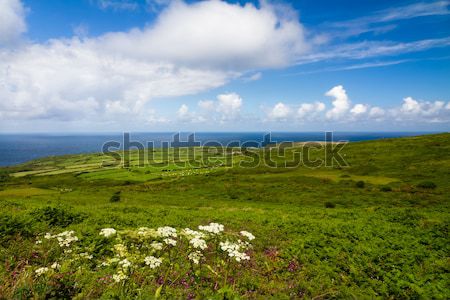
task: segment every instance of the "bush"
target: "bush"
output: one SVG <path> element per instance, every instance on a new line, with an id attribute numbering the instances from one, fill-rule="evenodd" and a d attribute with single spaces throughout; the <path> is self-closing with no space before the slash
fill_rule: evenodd
<path id="1" fill-rule="evenodd" d="M 46 207 L 34 210 L 31 214 L 37 221 L 46 222 L 51 226 L 57 226 L 66 227 L 72 224 L 76 224 L 82 222 L 86 217 L 86 215 L 81 213 L 75 213 L 71 212 L 72 208 L 68 208 L 52 207 L 48 206 Z"/>
<path id="2" fill-rule="evenodd" d="M 4 242 L 8 240 L 17 235 L 22 235 L 20 236 L 27 237 L 32 236 L 32 230 L 30 220 L 25 219 L 14 216 L 4 215 L 0 217 L 0 242 Z"/>
<path id="3" fill-rule="evenodd" d="M 364 188 L 365 186 L 365 182 L 363 181 L 357 181 L 356 183 L 356 187 L 360 188 Z"/>
<path id="4" fill-rule="evenodd" d="M 423 181 L 419 183 L 416 186 L 416 187 L 426 189 L 435 189 L 437 186 L 434 182 L 430 181 Z"/>
<path id="5" fill-rule="evenodd" d="M 121 191 L 119 191 L 115 192 L 112 196 L 111 195 L 110 202 L 119 202 L 121 199 Z"/>
<path id="6" fill-rule="evenodd" d="M 385 192 L 391 192 L 392 190 L 393 189 L 389 186 L 382 186 L 380 189 L 380 191 Z"/>
<path id="7" fill-rule="evenodd" d="M 328 208 L 335 208 L 336 206 L 336 204 L 332 202 L 325 202 L 325 207 Z"/>

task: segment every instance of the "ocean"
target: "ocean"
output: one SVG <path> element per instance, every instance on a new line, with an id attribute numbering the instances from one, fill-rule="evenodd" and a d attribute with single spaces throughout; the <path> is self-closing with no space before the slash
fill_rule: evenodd
<path id="1" fill-rule="evenodd" d="M 0 166 L 9 166 L 18 164 L 35 159 L 50 156 L 70 154 L 88 153 L 101 152 L 103 144 L 109 141 L 123 142 L 123 133 L 100 133 L 84 134 L 78 133 L 60 134 L 48 134 L 0 134 Z M 195 140 L 203 144 L 209 141 L 215 141 L 226 144 L 232 141 L 238 141 L 242 143 L 246 141 L 251 141 L 262 142 L 267 132 L 195 132 Z M 358 141 L 420 135 L 432 132 L 333 132 L 334 140 Z M 295 142 L 310 141 L 324 141 L 325 132 L 271 132 L 271 140 L 275 142 L 291 141 Z M 171 142 L 176 133 L 172 132 L 153 132 L 151 133 L 130 133 L 130 140 L 139 142 L 145 145 L 149 142 L 153 142 L 155 147 L 160 147 L 163 141 Z M 180 141 L 186 141 L 189 133 L 180 133 Z"/>

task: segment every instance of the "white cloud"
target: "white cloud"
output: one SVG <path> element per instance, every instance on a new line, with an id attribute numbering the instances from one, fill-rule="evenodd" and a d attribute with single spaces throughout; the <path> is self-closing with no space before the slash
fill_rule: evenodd
<path id="1" fill-rule="evenodd" d="M 25 10 L 20 0 L 0 0 L 0 47 L 9 45 L 17 42 L 23 32 L 24 33 L 27 29 L 25 21 Z"/>
<path id="2" fill-rule="evenodd" d="M 213 111 L 215 109 L 215 105 L 214 101 L 210 100 L 201 100 L 198 102 L 198 106 L 202 109 L 208 111 Z"/>
<path id="3" fill-rule="evenodd" d="M 257 72 L 249 76 L 241 78 L 243 79 L 243 81 L 248 82 L 260 80 L 262 78 L 262 74 L 261 72 Z"/>
<path id="4" fill-rule="evenodd" d="M 241 106 L 243 101 L 242 99 L 238 94 L 234 93 L 231 93 L 227 94 L 221 94 L 217 96 L 218 104 L 217 111 L 222 114 L 224 119 L 230 118 L 239 114 Z"/>
<path id="5" fill-rule="evenodd" d="M 27 44 L 14 49 L 0 49 L 0 114 L 3 119 L 42 119 L 73 120 L 88 119 L 96 121 L 107 120 L 112 122 L 119 115 L 126 115 L 137 120 L 147 120 L 149 112 L 148 102 L 155 98 L 170 97 L 194 94 L 224 85 L 231 80 L 256 68 L 279 67 L 290 63 L 308 48 L 303 37 L 303 28 L 296 16 L 275 6 L 263 3 L 258 8 L 251 4 L 241 5 L 218 1 L 206 1 L 190 4 L 174 0 L 157 18 L 153 25 L 140 29 L 134 29 L 128 32 L 109 33 L 95 38 L 54 39 L 42 44 Z M 18 18 L 0 18 L 0 23 L 12 19 L 9 29 L 0 36 L 4 41 L 14 31 L 16 36 L 25 30 L 22 7 L 18 1 L 7 0 L 1 2 L 2 7 L 0 16 L 7 16 L 6 7 Z M 237 94 L 218 95 L 216 110 L 222 121 L 239 117 L 242 100 Z M 105 8 L 120 9 L 135 1 L 111 1 L 103 0 L 98 3 Z M 78 30 L 76 35 L 84 35 L 85 31 Z M 254 79 L 260 76 L 255 72 Z"/>
<path id="6" fill-rule="evenodd" d="M 291 111 L 290 107 L 281 102 L 279 102 L 270 110 L 269 115 L 269 117 L 270 119 L 280 121 L 285 120 L 291 115 Z"/>
<path id="7" fill-rule="evenodd" d="M 208 67 L 235 70 L 246 70 L 252 68 L 265 68 L 285 66 L 291 63 L 308 49 L 307 44 L 304 39 L 304 30 L 297 17 L 290 12 L 277 9 L 263 1 L 259 9 L 249 3 L 243 6 L 236 4 L 230 4 L 224 1 L 204 1 L 191 4 L 187 4 L 181 1 L 174 1 L 166 10 L 161 13 L 155 24 L 142 30 L 135 29 L 127 33 L 112 33 L 102 38 L 99 45 L 107 51 L 120 55 L 137 57 L 146 60 L 168 61 L 183 65 Z"/>
<path id="8" fill-rule="evenodd" d="M 350 107 L 350 101 L 345 90 L 342 85 L 338 85 L 329 90 L 325 95 L 331 97 L 335 98 L 332 102 L 333 109 L 327 111 L 325 116 L 329 119 L 338 119 L 342 117 L 346 114 Z"/>
<path id="9" fill-rule="evenodd" d="M 350 111 L 354 116 L 358 116 L 363 114 L 367 112 L 368 108 L 368 105 L 364 104 L 356 104 Z"/>
<path id="10" fill-rule="evenodd" d="M 301 104 L 297 111 L 297 114 L 299 118 L 304 119 L 304 118 L 309 119 L 316 116 L 318 112 L 320 112 L 324 111 L 326 107 L 324 103 L 320 102 L 317 102 L 313 103 L 305 103 Z"/>
<path id="11" fill-rule="evenodd" d="M 424 121 L 428 120 L 441 121 L 449 120 L 450 118 L 446 109 L 445 102 L 441 101 L 436 101 L 432 102 L 428 101 L 422 101 L 416 100 L 411 97 L 407 97 L 403 99 L 402 106 L 398 109 L 394 110 L 393 113 L 397 120 L 420 120 Z"/>
<path id="12" fill-rule="evenodd" d="M 375 106 L 376 107 L 372 107 L 369 112 L 369 117 L 374 119 L 377 120 L 381 120 L 381 119 L 385 114 L 385 110 L 379 107 Z"/>

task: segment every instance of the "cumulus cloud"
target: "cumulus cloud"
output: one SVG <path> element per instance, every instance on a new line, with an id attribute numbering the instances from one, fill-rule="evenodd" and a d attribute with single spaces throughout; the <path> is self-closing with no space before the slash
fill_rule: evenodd
<path id="1" fill-rule="evenodd" d="M 9 45 L 17 42 L 23 32 L 24 33 L 27 29 L 25 18 L 25 10 L 20 0 L 2 0 L 0 3 L 0 47 Z"/>
<path id="2" fill-rule="evenodd" d="M 385 110 L 379 107 L 375 106 L 375 107 L 370 108 L 369 115 L 369 117 L 375 120 L 381 120 L 385 114 Z"/>
<path id="3" fill-rule="evenodd" d="M 362 104 L 356 104 L 349 112 L 355 116 L 359 116 L 367 112 L 368 108 L 368 105 Z"/>
<path id="4" fill-rule="evenodd" d="M 324 111 L 326 107 L 324 103 L 320 102 L 317 102 L 313 103 L 305 103 L 301 104 L 297 111 L 297 114 L 299 118 L 304 119 L 311 119 L 317 115 L 317 113 Z"/>
<path id="5" fill-rule="evenodd" d="M 146 119 L 148 115 L 148 102 L 153 99 L 194 94 L 221 86 L 245 73 L 256 68 L 280 67 L 290 63 L 308 48 L 304 40 L 303 28 L 297 17 L 277 7 L 264 3 L 257 7 L 251 4 L 241 5 L 218 1 L 206 1 L 190 4 L 174 0 L 157 18 L 155 23 L 142 29 L 135 28 L 128 32 L 115 32 L 92 38 L 53 39 L 41 44 L 27 44 L 15 49 L 0 49 L 0 114 L 2 118 L 75 120 L 84 118 L 107 119 L 113 115 L 126 114 L 133 117 Z M 5 41 L 17 36 L 25 30 L 22 5 L 16 0 L 5 0 L 0 3 L 0 40 Z M 217 98 L 216 111 L 223 120 L 237 118 L 243 100 L 236 94 L 223 94 Z M 106 8 L 113 8 L 135 2 L 102 0 L 98 2 Z M 85 35 L 76 29 L 77 35 Z"/>
<path id="6" fill-rule="evenodd" d="M 107 51 L 123 55 L 137 57 L 147 60 L 168 61 L 190 66 L 199 66 L 235 70 L 244 70 L 252 68 L 267 68 L 285 66 L 291 63 L 308 49 L 304 36 L 304 31 L 296 16 L 289 12 L 278 9 L 264 2 L 258 8 L 249 3 L 242 6 L 238 4 L 230 4 L 224 1 L 204 1 L 191 4 L 187 4 L 181 1 L 174 1 L 166 10 L 162 12 L 154 25 L 143 29 L 136 29 L 126 33 L 112 33 L 102 38 L 99 45 Z"/>
<path id="7" fill-rule="evenodd" d="M 325 95 L 334 98 L 334 100 L 332 100 L 332 106 L 334 107 L 326 112 L 326 117 L 329 119 L 333 119 L 335 120 L 340 118 L 344 116 L 348 111 L 350 107 L 350 101 L 345 90 L 342 85 L 338 85 L 329 90 Z"/>
<path id="8" fill-rule="evenodd" d="M 270 110 L 268 115 L 271 120 L 278 120 L 276 121 L 286 120 L 291 114 L 291 108 L 285 104 L 281 102 L 279 102 Z"/>
<path id="9" fill-rule="evenodd" d="M 396 119 L 405 120 L 410 120 L 438 122 L 445 122 L 450 120 L 450 116 L 444 101 L 436 101 L 432 102 L 428 101 L 422 101 L 414 99 L 411 97 L 407 97 L 403 99 L 403 103 L 399 109 L 394 109 L 392 112 Z"/>

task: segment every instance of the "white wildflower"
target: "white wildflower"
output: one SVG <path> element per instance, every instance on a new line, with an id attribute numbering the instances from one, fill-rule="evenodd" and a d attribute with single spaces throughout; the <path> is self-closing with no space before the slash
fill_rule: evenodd
<path id="1" fill-rule="evenodd" d="M 251 258 L 244 252 L 240 252 L 242 245 L 241 243 L 232 243 L 227 240 L 226 242 L 220 242 L 220 246 L 221 250 L 228 253 L 228 256 L 233 258 L 238 262 L 242 261 L 243 260 L 248 260 Z"/>
<path id="2" fill-rule="evenodd" d="M 131 262 L 127 259 L 124 259 L 118 262 L 118 263 L 121 267 L 122 265 L 122 268 L 126 269 L 130 267 L 131 266 Z"/>
<path id="3" fill-rule="evenodd" d="M 39 268 L 35 270 L 36 276 L 40 276 L 48 272 L 50 270 L 46 267 L 43 267 Z"/>
<path id="4" fill-rule="evenodd" d="M 176 246 L 177 242 L 176 240 L 169 238 L 167 238 L 163 240 L 167 245 Z"/>
<path id="5" fill-rule="evenodd" d="M 35 244 L 37 245 L 42 243 L 42 240 L 36 240 Z"/>
<path id="6" fill-rule="evenodd" d="M 155 242 L 157 241 L 153 242 L 152 242 L 150 246 L 155 250 L 162 250 L 163 246 L 163 244 L 159 242 Z"/>
<path id="7" fill-rule="evenodd" d="M 201 232 L 193 230 L 189 228 L 186 228 L 183 230 L 183 234 L 187 236 L 192 237 L 204 238 L 205 236 L 205 234 Z"/>
<path id="8" fill-rule="evenodd" d="M 250 241 L 255 239 L 255 236 L 251 233 L 247 231 L 240 231 L 240 234 L 245 237 L 249 240 L 250 240 Z"/>
<path id="9" fill-rule="evenodd" d="M 162 237 L 177 237 L 177 230 L 175 228 L 167 226 L 163 227 L 159 227 L 157 230 L 158 235 Z"/>
<path id="10" fill-rule="evenodd" d="M 118 256 L 123 257 L 127 255 L 128 251 L 127 252 L 127 247 L 125 245 L 121 244 L 118 244 L 114 245 L 114 248 L 118 255 Z"/>
<path id="11" fill-rule="evenodd" d="M 211 223 L 208 225 L 204 226 L 200 225 L 198 228 L 201 230 L 206 231 L 210 233 L 217 234 L 224 231 L 224 226 L 221 224 L 215 223 Z"/>
<path id="12" fill-rule="evenodd" d="M 152 269 L 154 269 L 158 267 L 162 264 L 162 260 L 161 258 L 157 258 L 153 256 L 146 256 L 144 260 L 146 265 L 147 265 Z"/>
<path id="13" fill-rule="evenodd" d="M 46 233 L 44 236 L 45 239 L 50 239 L 54 237 L 54 235 L 53 237 L 50 233 Z"/>
<path id="14" fill-rule="evenodd" d="M 189 242 L 194 248 L 198 248 L 203 250 L 207 248 L 208 247 L 206 242 L 205 240 L 198 237 L 193 237 Z"/>
<path id="15" fill-rule="evenodd" d="M 106 237 L 109 237 L 116 234 L 117 231 L 113 228 L 104 228 L 100 231 L 99 235 Z"/>
<path id="16" fill-rule="evenodd" d="M 57 262 L 54 262 L 51 266 L 52 269 L 60 269 L 61 265 Z"/>
<path id="17" fill-rule="evenodd" d="M 88 254 L 90 253 L 85 252 L 84 253 L 80 253 L 79 256 L 83 258 L 89 259 L 89 260 L 93 258 L 93 255 Z"/>
<path id="18" fill-rule="evenodd" d="M 112 275 L 114 281 L 118 283 L 123 280 L 127 279 L 129 277 L 121 271 L 118 271 L 118 273 L 113 275 L 113 277 Z"/>
<path id="19" fill-rule="evenodd" d="M 199 264 L 200 260 L 203 258 L 203 254 L 199 251 L 194 251 L 196 252 L 191 252 L 188 256 L 189 260 L 190 260 L 195 264 Z"/>

